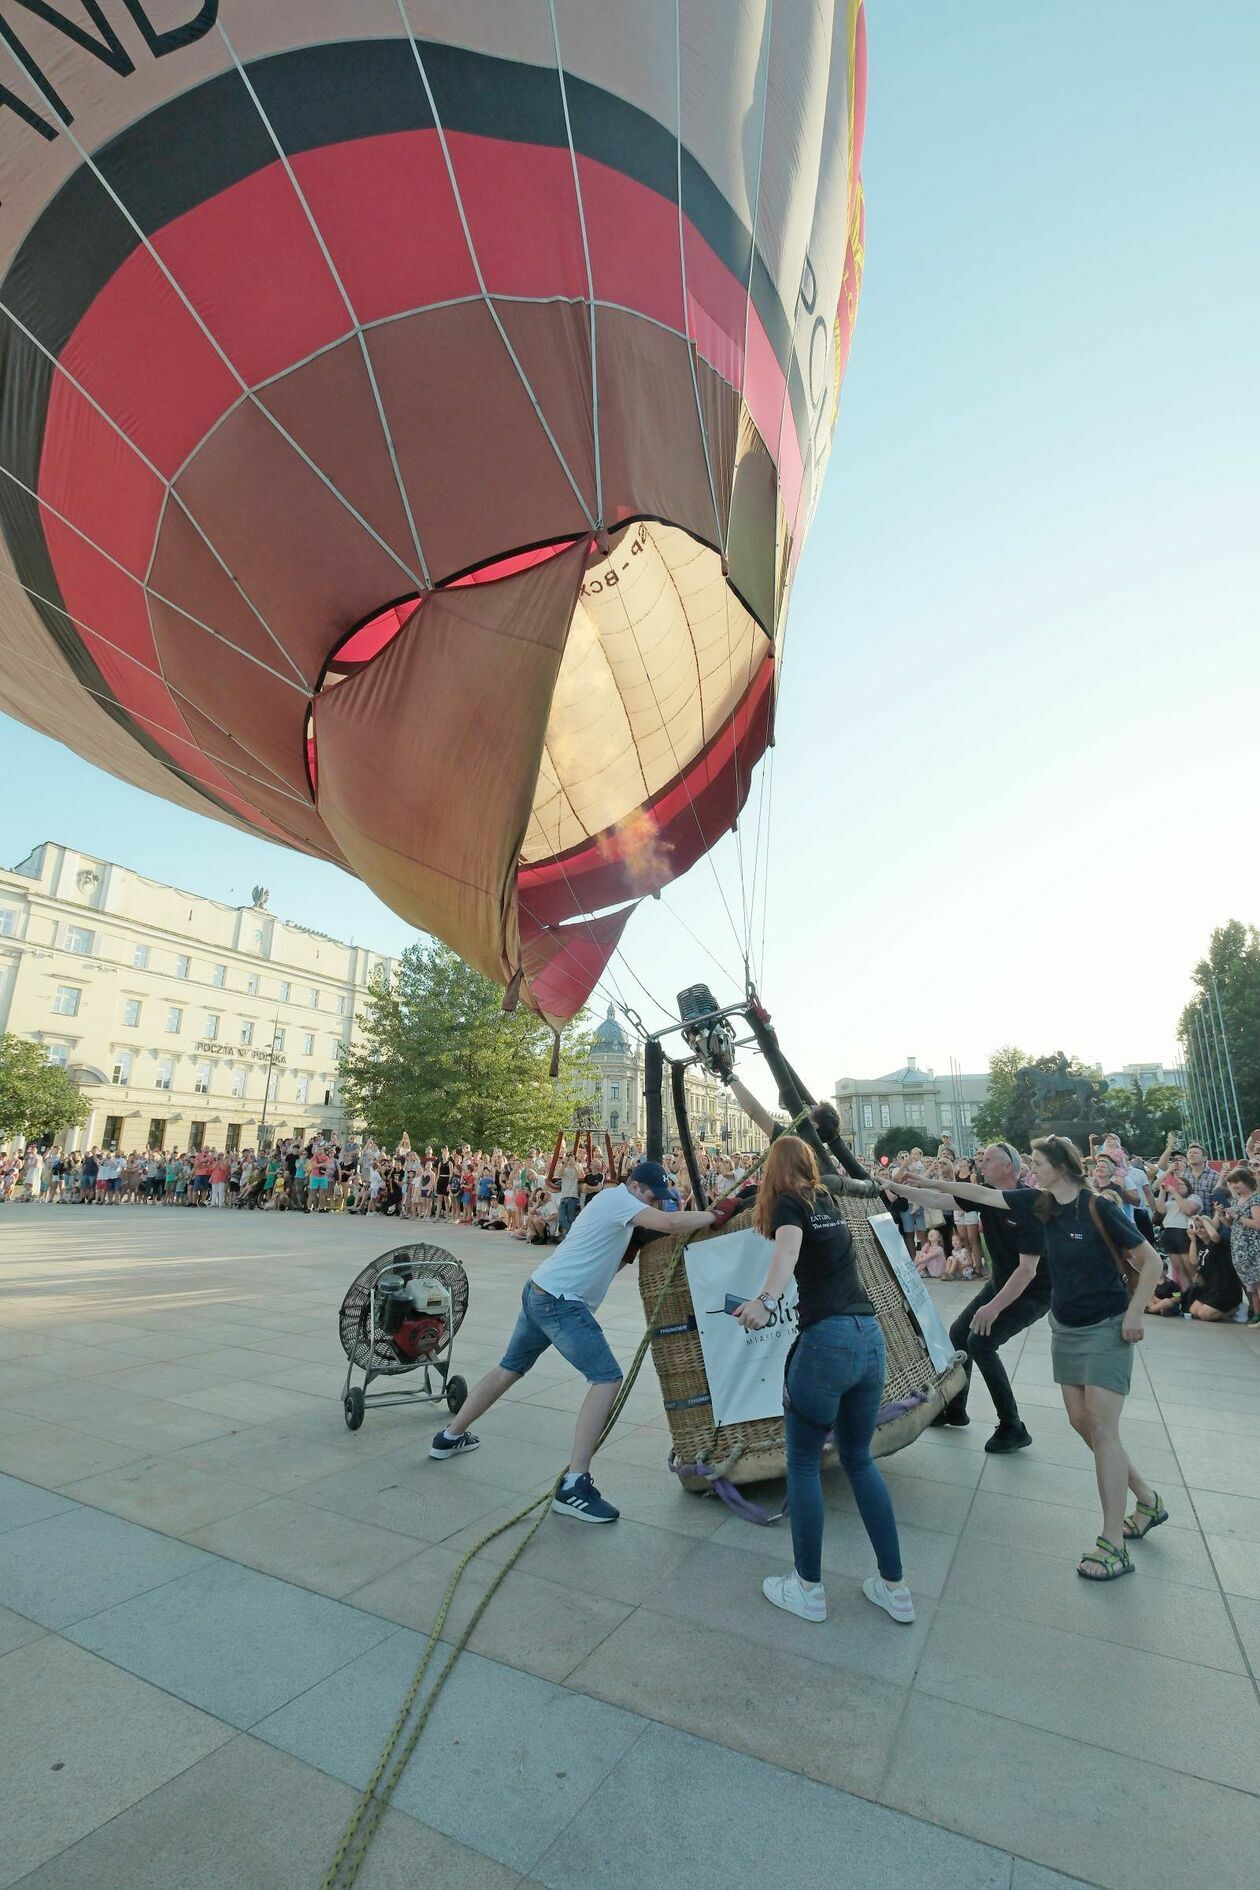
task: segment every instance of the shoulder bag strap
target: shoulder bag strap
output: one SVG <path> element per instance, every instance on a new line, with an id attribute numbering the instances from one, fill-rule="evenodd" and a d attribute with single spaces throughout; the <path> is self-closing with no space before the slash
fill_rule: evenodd
<path id="1" fill-rule="evenodd" d="M 1106 1246 L 1121 1277 L 1130 1291 L 1134 1290 L 1140 1277 L 1139 1272 L 1116 1245 L 1109 1232 L 1100 1211 L 1097 1199 L 1091 1194 L 1089 1204 L 1090 1217 L 1096 1230 Z"/>

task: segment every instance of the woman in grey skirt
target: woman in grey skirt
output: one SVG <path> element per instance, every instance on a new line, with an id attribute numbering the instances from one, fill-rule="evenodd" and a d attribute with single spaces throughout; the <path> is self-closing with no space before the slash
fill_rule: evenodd
<path id="1" fill-rule="evenodd" d="M 1162 1270 L 1159 1256 L 1119 1207 L 1088 1189 L 1081 1153 L 1068 1137 L 1048 1136 L 1034 1140 L 1030 1163 L 1037 1189 L 998 1190 L 937 1180 L 933 1189 L 984 1205 L 1015 1208 L 1034 1197 L 1033 1212 L 1044 1227 L 1045 1259 L 1051 1282 L 1052 1367 L 1071 1423 L 1093 1452 L 1104 1525 L 1095 1547 L 1079 1558 L 1077 1573 L 1090 1580 L 1111 1581 L 1135 1569 L 1125 1542 L 1140 1539 L 1168 1518 L 1168 1510 L 1131 1464 L 1119 1437 L 1120 1416 L 1131 1381 L 1133 1346 L 1144 1337 L 1143 1313 Z M 993 1318 L 1021 1295 L 1037 1271 L 1038 1257 L 1023 1254 L 1013 1275 L 984 1311 Z M 1122 1275 L 1118 1256 L 1124 1252 L 1135 1275 L 1130 1281 Z M 1137 1498 L 1132 1514 L 1124 1516 L 1127 1491 Z"/>

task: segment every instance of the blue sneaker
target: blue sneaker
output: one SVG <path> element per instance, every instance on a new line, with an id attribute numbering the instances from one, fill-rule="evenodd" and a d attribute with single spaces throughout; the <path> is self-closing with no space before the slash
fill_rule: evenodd
<path id="1" fill-rule="evenodd" d="M 619 1518 L 620 1511 L 604 1499 L 594 1485 L 590 1473 L 584 1473 L 566 1490 L 563 1477 L 556 1486 L 552 1506 L 553 1510 L 589 1523 L 613 1523 Z"/>
<path id="2" fill-rule="evenodd" d="M 428 1453 L 430 1458 L 442 1460 L 460 1454 L 465 1454 L 479 1448 L 479 1440 L 473 1433 L 467 1433 L 451 1438 L 444 1429 L 438 1432 L 432 1442 Z"/>

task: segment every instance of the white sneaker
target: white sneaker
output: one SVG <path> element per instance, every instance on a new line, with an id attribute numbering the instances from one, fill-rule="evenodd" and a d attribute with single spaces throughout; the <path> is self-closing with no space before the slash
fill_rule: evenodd
<path id="1" fill-rule="evenodd" d="M 807 1589 L 794 1570 L 787 1575 L 766 1577 L 763 1583 L 763 1594 L 774 1606 L 812 1622 L 824 1622 L 827 1617 L 825 1594 L 822 1584 Z"/>
<path id="2" fill-rule="evenodd" d="M 911 1624 L 915 1619 L 915 1612 L 910 1592 L 904 1583 L 893 1585 L 886 1583 L 881 1576 L 868 1577 L 863 1583 L 863 1592 L 870 1601 L 883 1609 L 896 1621 L 903 1624 Z"/>

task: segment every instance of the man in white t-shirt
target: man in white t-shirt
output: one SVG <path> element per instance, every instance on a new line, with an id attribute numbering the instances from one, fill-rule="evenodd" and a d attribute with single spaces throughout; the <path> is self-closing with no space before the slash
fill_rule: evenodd
<path id="1" fill-rule="evenodd" d="M 435 1437 L 428 1455 L 442 1460 L 477 1449 L 479 1441 L 467 1428 L 527 1372 L 550 1345 L 587 1378 L 588 1390 L 579 1412 L 568 1470 L 556 1486 L 553 1509 L 593 1524 L 615 1522 L 620 1512 L 600 1495 L 590 1476 L 590 1460 L 624 1376 L 594 1315 L 625 1258 L 634 1229 L 676 1234 L 720 1224 L 736 1209 L 734 1199 L 715 1210 L 675 1213 L 660 1206 L 669 1191 L 669 1178 L 661 1164 L 645 1160 L 632 1169 L 625 1183 L 594 1194 L 555 1253 L 543 1260 L 523 1289 L 521 1312 L 502 1359 L 472 1390 L 462 1408 Z"/>

